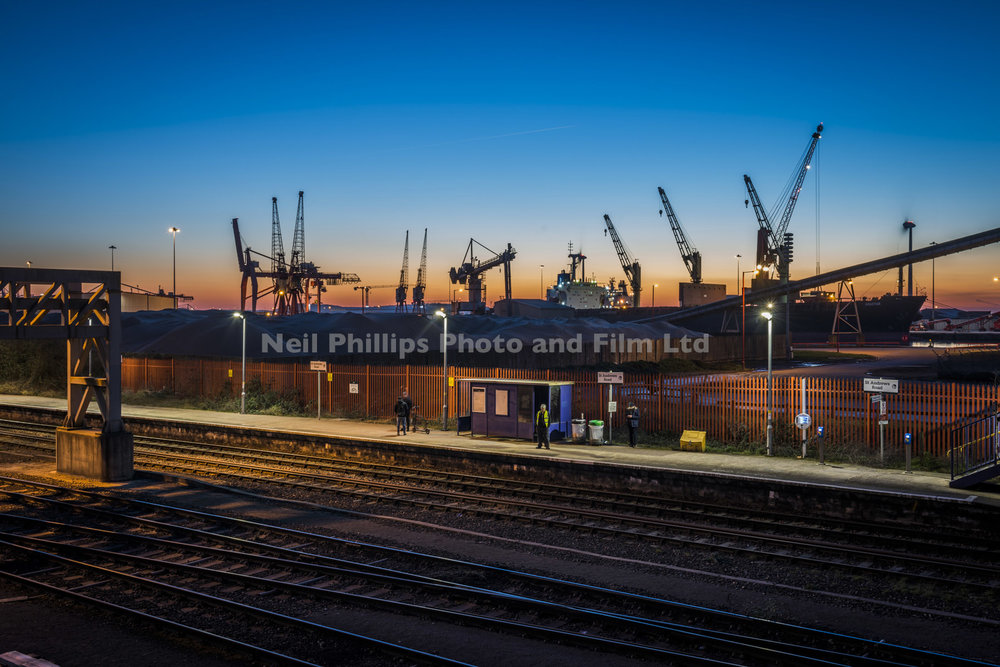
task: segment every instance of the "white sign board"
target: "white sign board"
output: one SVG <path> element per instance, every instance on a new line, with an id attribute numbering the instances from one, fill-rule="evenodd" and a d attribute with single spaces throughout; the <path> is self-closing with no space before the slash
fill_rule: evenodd
<path id="1" fill-rule="evenodd" d="M 623 372 L 598 372 L 598 384 L 623 384 Z"/>
<path id="2" fill-rule="evenodd" d="M 358 394 L 359 392 L 359 384 L 357 383 L 349 383 L 349 393 L 352 394 Z"/>
<path id="3" fill-rule="evenodd" d="M 608 412 L 611 413 L 615 413 L 617 409 L 617 402 L 615 401 L 609 401 L 608 404 Z"/>
<path id="4" fill-rule="evenodd" d="M 875 378 L 863 378 L 863 390 L 866 392 L 889 393 L 898 393 L 899 387 L 899 380 L 895 379 Z"/>
<path id="5" fill-rule="evenodd" d="M 811 416 L 808 414 L 803 412 L 795 416 L 795 424 L 798 428 L 802 430 L 806 430 L 810 427 L 811 423 Z"/>
<path id="6" fill-rule="evenodd" d="M 310 371 L 316 371 L 327 372 L 327 362 L 321 361 L 310 361 Z"/>

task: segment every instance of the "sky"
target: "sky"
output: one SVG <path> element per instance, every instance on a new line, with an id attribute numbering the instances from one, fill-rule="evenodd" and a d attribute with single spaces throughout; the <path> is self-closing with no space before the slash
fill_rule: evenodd
<path id="1" fill-rule="evenodd" d="M 357 272 L 368 285 L 398 281 L 405 231 L 410 230 L 410 282 L 415 281 L 423 229 L 428 228 L 428 302 L 449 299 L 448 268 L 460 264 L 470 237 L 496 251 L 514 245 L 514 297 L 534 298 L 567 263 L 568 242 L 587 255 L 587 273 L 603 282 L 624 277 L 602 219 L 607 213 L 642 270 L 646 298 L 656 282 L 655 305 L 677 304 L 677 283 L 689 278 L 660 206 L 657 185 L 665 189 L 689 241 L 703 256 L 703 279 L 735 289 L 738 272 L 752 265 L 757 226 L 741 177 L 749 173 L 766 207 L 773 206 L 820 121 L 826 125 L 789 228 L 796 235 L 792 278 L 815 275 L 817 259 L 823 272 L 906 250 L 902 221 L 913 219 L 915 248 L 1000 226 L 996 197 L 999 4 L 994 2 L 487 2 L 0 2 L 0 265 L 110 269 L 112 244 L 125 284 L 171 289 L 173 245 L 168 228 L 176 225 L 176 287 L 198 308 L 238 308 L 240 280 L 230 222 L 235 216 L 250 247 L 270 252 L 271 196 L 278 197 L 286 253 L 291 247 L 298 190 L 304 190 L 306 257 L 325 271 Z M 933 279 L 938 307 L 1000 308 L 1000 245 L 936 260 Z M 856 279 L 857 294 L 874 297 L 895 289 L 896 271 Z M 330 288 L 323 301 L 353 306 L 360 294 L 345 286 Z M 931 294 L 931 265 L 914 266 L 915 289 Z M 488 302 L 501 296 L 503 277 L 497 269 L 486 275 Z M 391 288 L 371 291 L 372 304 L 393 302 Z"/>

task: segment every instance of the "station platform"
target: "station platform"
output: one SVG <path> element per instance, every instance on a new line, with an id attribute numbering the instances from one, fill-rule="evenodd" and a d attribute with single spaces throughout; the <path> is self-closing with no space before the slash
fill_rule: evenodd
<path id="1" fill-rule="evenodd" d="M 839 463 L 819 464 L 815 458 L 806 459 L 679 451 L 644 447 L 630 448 L 626 444 L 594 445 L 571 442 L 552 442 L 550 450 L 539 450 L 528 440 L 495 439 L 441 431 L 438 423 L 431 423 L 431 433 L 396 434 L 394 424 L 336 418 L 317 418 L 278 416 L 122 404 L 122 415 L 127 427 L 129 417 L 170 422 L 255 429 L 376 443 L 405 443 L 409 445 L 541 458 L 586 464 L 600 463 L 680 471 L 734 475 L 757 479 L 831 486 L 843 489 L 878 491 L 977 502 L 1000 507 L 1000 483 L 986 484 L 971 490 L 952 489 L 948 486 L 950 479 L 948 473 L 875 468 Z M 66 399 L 0 394 L 0 405 L 65 411 Z M 624 427 L 615 434 L 616 439 L 626 440 Z"/>

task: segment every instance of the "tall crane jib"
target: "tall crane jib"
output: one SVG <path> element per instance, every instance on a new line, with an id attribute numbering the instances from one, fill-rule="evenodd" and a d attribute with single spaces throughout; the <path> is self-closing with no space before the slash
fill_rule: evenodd
<path id="1" fill-rule="evenodd" d="M 632 307 L 639 307 L 641 298 L 641 268 L 638 262 L 632 258 L 630 253 L 620 238 L 609 216 L 605 213 L 604 218 L 606 226 L 606 233 L 610 233 L 617 255 L 629 284 L 631 291 Z"/>
<path id="2" fill-rule="evenodd" d="M 467 310 L 474 313 L 484 313 L 486 309 L 483 286 L 483 274 L 488 270 L 495 267 L 502 267 L 505 285 L 504 296 L 506 303 L 508 316 L 512 315 L 512 290 L 510 266 L 516 255 L 516 251 L 508 242 L 506 250 L 500 253 L 496 253 L 471 237 L 460 267 L 452 267 L 448 273 L 452 284 L 461 284 L 467 286 L 468 300 L 466 304 L 457 304 L 458 310 Z M 488 260 L 480 261 L 475 255 L 475 245 L 492 254 Z"/>
<path id="3" fill-rule="evenodd" d="M 743 175 L 747 193 L 746 206 L 752 205 L 759 224 L 757 250 L 757 265 L 763 267 L 765 272 L 771 273 L 776 267 L 779 279 L 783 284 L 789 281 L 789 260 L 783 259 L 791 255 L 791 236 L 787 230 L 818 142 L 821 137 L 824 126 L 821 122 L 812 135 L 809 143 L 788 184 L 769 215 L 761 203 L 756 190 L 749 175 Z M 754 285 L 758 288 L 769 282 L 773 282 L 773 278 L 757 278 Z M 771 221 L 777 214 L 783 202 L 784 207 L 777 225 L 772 225 Z M 785 247 L 786 242 L 790 245 Z"/>
<path id="4" fill-rule="evenodd" d="M 427 261 L 427 228 L 425 228 L 420 264 L 418 271 L 417 278 L 412 291 L 412 312 L 417 313 L 425 314 L 424 294 L 426 289 Z"/>
<path id="5" fill-rule="evenodd" d="M 293 235 L 293 239 L 291 261 L 291 271 L 298 272 L 300 266 L 305 260 L 304 221 L 304 191 L 299 191 L 298 196 L 297 212 Z"/>
<path id="6" fill-rule="evenodd" d="M 408 231 L 406 231 L 402 264 L 400 275 L 399 283 L 396 289 L 395 298 L 396 296 L 396 313 L 406 313 L 406 303 L 408 288 Z"/>
<path id="7" fill-rule="evenodd" d="M 697 284 L 702 282 L 701 263 L 701 254 L 689 244 L 686 237 L 663 188 L 658 186 L 658 190 L 663 208 L 659 212 L 661 216 L 666 214 L 681 255 L 693 283 Z"/>

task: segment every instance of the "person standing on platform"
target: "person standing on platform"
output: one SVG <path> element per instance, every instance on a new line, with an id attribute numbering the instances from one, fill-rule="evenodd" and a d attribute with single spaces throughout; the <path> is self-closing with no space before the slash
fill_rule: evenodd
<path id="1" fill-rule="evenodd" d="M 397 436 L 401 433 L 405 435 L 407 433 L 409 413 L 409 406 L 405 393 L 399 397 L 394 407 L 394 412 L 396 416 Z"/>
<path id="2" fill-rule="evenodd" d="M 640 414 L 639 409 L 630 400 L 626 412 L 626 417 L 629 430 L 629 447 L 636 447 L 636 434 L 639 424 L 639 418 Z"/>
<path id="3" fill-rule="evenodd" d="M 544 446 L 545 449 L 550 449 L 549 442 L 549 416 L 545 404 L 541 404 L 535 418 L 535 426 L 537 441 L 537 448 L 540 449 Z"/>
<path id="4" fill-rule="evenodd" d="M 410 429 L 410 419 L 413 408 L 413 400 L 409 397 L 408 392 L 403 386 L 401 399 L 406 403 L 406 428 L 404 429 L 404 433 Z"/>

